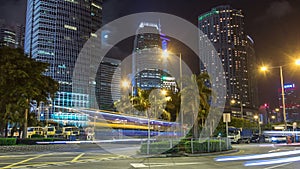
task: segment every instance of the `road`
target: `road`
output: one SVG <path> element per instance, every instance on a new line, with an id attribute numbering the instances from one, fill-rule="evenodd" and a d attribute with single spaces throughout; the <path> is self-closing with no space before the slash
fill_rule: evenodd
<path id="1" fill-rule="evenodd" d="M 293 157 L 297 159 L 299 156 L 300 152 L 296 154 L 299 150 L 298 147 L 290 146 L 289 147 L 283 146 L 275 146 L 271 144 L 248 144 L 234 145 L 234 147 L 240 149 L 240 151 L 235 153 L 223 155 L 209 155 L 194 157 L 178 157 L 156 158 L 152 157 L 150 158 L 138 156 L 132 156 L 132 153 L 136 151 L 137 146 L 120 145 L 112 144 L 107 144 L 105 150 L 97 145 L 93 144 L 91 145 L 81 145 L 80 148 L 66 152 L 57 151 L 38 153 L 10 153 L 0 154 L 0 168 L 29 168 L 74 169 L 123 169 L 147 168 L 156 169 L 160 168 L 167 169 L 180 169 L 184 168 L 193 169 L 240 169 L 244 168 L 251 169 L 297 169 L 300 162 L 290 162 L 285 161 L 281 162 L 278 158 L 282 158 Z M 273 159 L 281 163 L 261 166 L 244 166 L 246 165 L 258 164 L 260 159 L 261 160 L 269 161 Z M 232 159 L 231 157 L 244 157 L 244 159 L 236 161 L 229 161 L 225 162 L 221 161 L 215 161 L 218 159 L 224 160 L 225 158 Z M 276 157 L 271 157 L 273 154 L 287 152 L 292 149 L 295 154 L 287 156 L 281 154 Z M 267 154 L 267 156 L 259 159 L 252 154 Z M 253 156 L 243 156 L 251 154 Z"/>

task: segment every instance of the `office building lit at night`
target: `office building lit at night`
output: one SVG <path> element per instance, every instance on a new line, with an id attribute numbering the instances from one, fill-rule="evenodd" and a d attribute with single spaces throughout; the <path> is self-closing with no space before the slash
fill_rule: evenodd
<path id="1" fill-rule="evenodd" d="M 237 117 L 253 117 L 253 112 L 251 109 L 257 108 L 256 101 L 257 94 L 250 93 L 252 92 L 258 92 L 255 88 L 250 92 L 250 89 L 254 87 L 257 83 L 252 78 L 249 82 L 249 78 L 253 72 L 249 72 L 249 68 L 253 67 L 253 63 L 255 62 L 255 55 L 254 50 L 249 43 L 254 43 L 252 39 L 247 35 L 244 29 L 245 25 L 244 16 L 242 10 L 234 9 L 228 5 L 223 6 L 217 6 L 210 11 L 199 16 L 198 19 L 198 27 L 204 34 L 200 39 L 200 49 L 205 47 L 205 42 L 201 39 L 207 38 L 211 41 L 215 48 L 222 63 L 224 69 L 227 87 L 227 93 L 226 97 L 227 101 L 226 107 L 231 108 L 236 106 L 238 110 Z M 205 73 L 207 65 L 202 64 L 204 63 L 209 63 L 213 65 L 217 62 L 211 59 L 212 57 L 207 56 L 205 62 L 200 62 L 200 70 Z M 225 76 L 216 71 L 213 77 L 220 77 Z M 232 100 L 240 104 L 231 105 Z M 240 113 L 244 107 L 243 115 Z"/>
<path id="2" fill-rule="evenodd" d="M 100 28 L 102 20 L 102 0 L 92 0 L 88 1 L 82 0 L 67 0 L 63 1 L 57 0 L 51 0 L 47 1 L 39 0 L 28 0 L 27 3 L 26 29 L 25 40 L 25 52 L 38 61 L 45 62 L 51 64 L 45 73 L 45 75 L 49 76 L 58 81 L 60 88 L 51 104 L 55 107 L 57 106 L 64 107 L 90 107 L 90 96 L 87 94 L 72 92 L 72 81 L 73 71 L 77 57 L 86 41 L 92 36 L 96 36 L 94 33 Z"/>

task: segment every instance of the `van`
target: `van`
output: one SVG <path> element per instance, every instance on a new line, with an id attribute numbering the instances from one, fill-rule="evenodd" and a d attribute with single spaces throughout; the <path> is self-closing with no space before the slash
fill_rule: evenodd
<path id="1" fill-rule="evenodd" d="M 52 127 L 45 127 L 44 129 L 45 135 L 49 136 L 54 137 L 56 133 L 56 130 L 54 126 L 50 126 Z"/>
<path id="2" fill-rule="evenodd" d="M 31 138 L 32 135 L 44 135 L 44 129 L 41 127 L 28 127 L 27 130 L 27 137 Z"/>
<path id="3" fill-rule="evenodd" d="M 62 132 L 64 136 L 64 137 L 68 138 L 72 135 L 73 137 L 74 135 L 77 136 L 79 135 L 79 129 L 77 127 L 71 126 L 73 127 L 63 127 Z"/>

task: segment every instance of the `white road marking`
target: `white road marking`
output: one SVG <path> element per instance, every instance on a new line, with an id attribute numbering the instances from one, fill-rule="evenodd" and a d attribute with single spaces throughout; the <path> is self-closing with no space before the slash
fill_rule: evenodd
<path id="1" fill-rule="evenodd" d="M 278 165 L 265 168 L 263 169 L 271 169 L 275 168 L 280 167 L 291 164 L 292 163 L 286 163 Z"/>
<path id="2" fill-rule="evenodd" d="M 130 163 L 131 166 L 135 168 L 142 168 L 157 167 L 173 166 L 189 165 L 203 164 L 203 162 L 194 162 L 190 163 Z"/>

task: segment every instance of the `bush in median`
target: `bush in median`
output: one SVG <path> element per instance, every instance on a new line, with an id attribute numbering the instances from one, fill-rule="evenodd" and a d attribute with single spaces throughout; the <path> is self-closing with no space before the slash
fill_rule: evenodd
<path id="1" fill-rule="evenodd" d="M 0 146 L 15 145 L 16 145 L 16 138 L 0 138 Z"/>
<path id="2" fill-rule="evenodd" d="M 67 139 L 52 138 L 27 138 L 25 139 L 18 139 L 17 142 L 19 144 L 31 145 L 35 145 L 37 141 L 38 142 L 45 142 L 60 141 L 64 141 Z"/>
<path id="3" fill-rule="evenodd" d="M 179 150 L 177 146 L 178 142 L 179 141 L 173 141 L 172 143 L 168 141 L 164 141 L 160 142 L 150 143 L 149 148 L 149 154 L 158 154 L 171 153 L 175 153 L 179 152 Z M 141 154 L 147 154 L 147 143 L 143 143 L 141 146 L 140 150 Z"/>
<path id="4" fill-rule="evenodd" d="M 193 141 L 193 150 L 195 153 L 204 152 L 212 152 L 223 151 L 227 150 L 226 143 L 224 140 L 207 140 L 203 142 L 195 141 Z M 192 143 L 191 141 L 187 141 L 186 143 L 185 141 L 185 152 L 190 153 L 192 152 Z M 231 149 L 231 147 L 228 148 Z"/>

